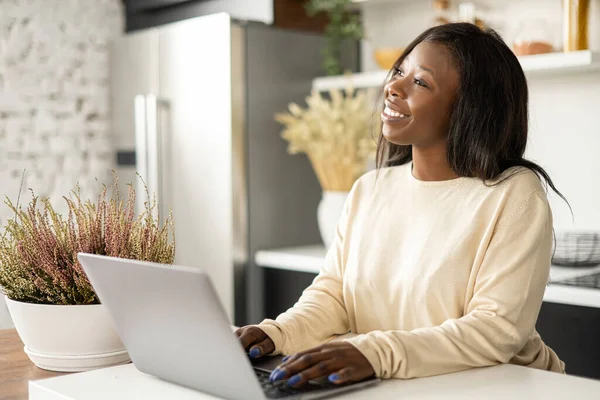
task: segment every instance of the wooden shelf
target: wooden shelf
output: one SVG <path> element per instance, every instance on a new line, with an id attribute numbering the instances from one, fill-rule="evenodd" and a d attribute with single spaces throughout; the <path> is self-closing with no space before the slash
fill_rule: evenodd
<path id="1" fill-rule="evenodd" d="M 522 67 L 528 77 L 553 74 L 557 75 L 592 71 L 596 71 L 600 70 L 600 52 L 584 51 L 577 51 L 565 53 L 561 52 L 518 57 Z M 312 87 L 319 91 L 326 91 L 332 89 L 344 89 L 348 84 L 348 78 L 350 78 L 355 88 L 361 88 L 382 87 L 387 77 L 388 71 L 382 70 L 377 71 L 356 73 L 348 76 L 341 76 L 319 77 L 314 79 Z"/>
<path id="2" fill-rule="evenodd" d="M 317 245 L 257 251 L 255 257 L 256 264 L 261 267 L 318 274 L 325 259 L 326 251 L 325 247 L 321 244 Z M 600 289 L 550 284 L 546 289 L 544 296 L 544 301 L 549 302 L 600 308 Z M 552 266 L 550 274 L 551 281 L 555 281 L 588 274 L 600 271 L 600 267 L 582 268 L 573 268 Z"/>

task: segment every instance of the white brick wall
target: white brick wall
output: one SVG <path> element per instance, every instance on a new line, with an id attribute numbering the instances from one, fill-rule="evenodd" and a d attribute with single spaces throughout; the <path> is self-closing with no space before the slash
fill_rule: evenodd
<path id="1" fill-rule="evenodd" d="M 16 199 L 23 169 L 27 169 L 25 187 L 31 187 L 38 195 L 50 197 L 56 206 L 63 206 L 62 196 L 67 195 L 78 181 L 81 185 L 84 196 L 95 196 L 98 187 L 95 178 L 104 181 L 110 180 L 114 156 L 109 139 L 108 90 L 108 40 L 120 33 L 123 25 L 120 0 L 0 0 L 0 195 Z M 0 329 L 7 324 L 3 301 L 0 301 Z M 3 225 L 8 212 L 2 201 L 0 208 L 0 221 Z"/>
<path id="2" fill-rule="evenodd" d="M 108 54 L 107 45 L 110 38 L 122 31 L 121 1 L 115 0 L 0 0 L 0 194 L 15 198 L 17 194 L 22 170 L 26 169 L 26 186 L 34 189 L 37 194 L 50 197 L 57 203 L 79 180 L 86 194 L 95 190 L 94 177 L 104 181 L 109 178 L 113 160 L 113 153 L 109 140 L 108 91 Z M 6 217 L 6 208 L 1 206 L 0 217 Z"/>

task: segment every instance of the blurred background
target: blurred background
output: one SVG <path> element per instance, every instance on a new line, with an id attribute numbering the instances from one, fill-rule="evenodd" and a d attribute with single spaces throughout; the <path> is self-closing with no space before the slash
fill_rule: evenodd
<path id="1" fill-rule="evenodd" d="M 548 291 L 537 327 L 544 339 L 566 361 L 571 373 L 600 379 L 600 269 L 600 156 L 600 0 L 481 0 L 477 1 L 381 0 L 0 0 L 0 187 L 4 196 L 29 200 L 28 188 L 52 201 L 60 211 L 64 199 L 78 182 L 84 198 L 96 199 L 101 183 L 111 185 L 114 170 L 122 185 L 131 183 L 141 192 L 139 173 L 159 202 L 163 214 L 173 210 L 177 243 L 176 262 L 207 269 L 232 321 L 240 326 L 273 317 L 291 306 L 317 273 L 347 192 L 356 178 L 373 166 L 373 144 L 377 134 L 377 97 L 390 67 L 406 45 L 427 27 L 460 20 L 496 29 L 519 58 L 528 77 L 530 96 L 530 137 L 526 156 L 543 166 L 573 207 L 574 219 L 564 201 L 550 194 L 558 242 L 551 279 L 557 281 L 555 292 Z M 12 326 L 10 317 L 0 302 L 0 329 Z M 13 215 L 6 206 L 0 209 L 1 226 Z M 309 107 L 305 100 L 314 91 Z"/>

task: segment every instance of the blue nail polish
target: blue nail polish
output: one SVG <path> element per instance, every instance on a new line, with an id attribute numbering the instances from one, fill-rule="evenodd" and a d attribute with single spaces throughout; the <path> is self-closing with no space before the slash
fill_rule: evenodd
<path id="1" fill-rule="evenodd" d="M 284 362 L 288 360 L 291 356 L 286 356 L 282 358 L 282 362 Z"/>
<path id="2" fill-rule="evenodd" d="M 282 369 L 277 369 L 273 371 L 270 377 L 270 378 L 271 381 L 275 381 L 280 380 L 284 378 L 286 374 L 286 371 Z"/>
<path id="3" fill-rule="evenodd" d="M 287 382 L 290 385 L 294 385 L 298 383 L 301 379 L 301 376 L 299 375 L 294 375 L 294 376 L 290 378 Z"/>
<path id="4" fill-rule="evenodd" d="M 250 351 L 249 353 L 250 357 L 254 358 L 259 356 L 261 355 L 261 351 L 260 348 L 256 347 L 253 347 Z"/>
<path id="5" fill-rule="evenodd" d="M 333 383 L 339 380 L 340 378 L 341 377 L 337 374 L 331 374 L 330 376 L 329 374 L 328 380 Z"/>

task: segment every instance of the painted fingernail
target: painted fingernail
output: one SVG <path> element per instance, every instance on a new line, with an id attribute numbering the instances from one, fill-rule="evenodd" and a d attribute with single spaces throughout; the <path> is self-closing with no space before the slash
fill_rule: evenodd
<path id="1" fill-rule="evenodd" d="M 291 356 L 286 356 L 282 358 L 282 362 L 284 362 L 288 360 Z"/>
<path id="2" fill-rule="evenodd" d="M 301 380 L 301 376 L 299 375 L 295 375 L 286 382 L 290 385 L 296 385 Z"/>
<path id="3" fill-rule="evenodd" d="M 270 378 L 271 381 L 275 381 L 280 380 L 284 378 L 286 374 L 285 370 L 281 369 L 275 369 L 272 373 L 270 377 Z"/>
<path id="4" fill-rule="evenodd" d="M 254 358 L 260 356 L 261 354 L 261 349 L 257 347 L 252 347 L 249 353 L 250 357 Z"/>
<path id="5" fill-rule="evenodd" d="M 340 376 L 337 374 L 331 374 L 330 376 L 329 374 L 328 380 L 333 383 L 334 382 L 338 381 L 339 379 L 340 381 Z"/>

